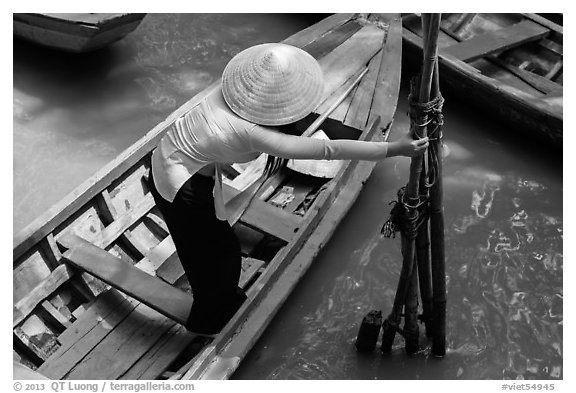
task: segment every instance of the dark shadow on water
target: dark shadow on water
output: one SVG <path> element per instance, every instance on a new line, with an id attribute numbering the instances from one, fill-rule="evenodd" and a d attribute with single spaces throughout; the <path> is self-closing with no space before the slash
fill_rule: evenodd
<path id="1" fill-rule="evenodd" d="M 16 38 L 14 38 L 14 44 L 13 48 L 14 88 L 24 93 L 38 98 L 52 106 L 80 104 L 78 97 L 89 97 L 93 94 L 98 94 L 106 84 L 107 74 L 121 63 L 127 54 L 120 53 L 120 48 L 113 45 L 92 52 L 84 53 L 72 53 L 45 47 Z"/>

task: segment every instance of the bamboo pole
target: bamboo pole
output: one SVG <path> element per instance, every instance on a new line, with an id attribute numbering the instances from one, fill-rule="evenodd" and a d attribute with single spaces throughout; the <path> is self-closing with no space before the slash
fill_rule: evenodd
<path id="1" fill-rule="evenodd" d="M 433 290 L 433 308 L 434 312 L 433 321 L 433 335 L 432 354 L 437 357 L 443 357 L 446 352 L 446 297 L 445 260 L 444 220 L 443 207 L 442 154 L 442 144 L 440 138 L 431 142 L 438 153 L 438 163 L 437 161 L 438 175 L 435 183 L 430 190 L 430 212 L 431 246 L 432 282 Z M 440 95 L 439 84 L 439 76 L 438 63 L 436 63 L 432 89 L 433 98 Z"/>
<path id="2" fill-rule="evenodd" d="M 409 297 L 413 300 L 414 287 L 412 275 L 415 268 L 416 234 L 410 234 L 406 236 L 402 232 L 402 250 L 403 260 L 399 282 L 395 297 L 392 311 L 385 322 L 381 349 L 383 353 L 390 352 L 396 331 L 400 322 L 402 309 L 408 298 L 410 286 L 413 287 Z M 421 19 L 431 27 L 424 29 L 425 43 L 423 53 L 423 59 L 418 98 L 419 102 L 428 102 L 430 98 L 434 69 L 437 57 L 437 40 L 439 32 L 440 14 L 434 14 L 430 15 L 424 14 Z M 422 157 L 415 157 L 411 160 L 409 181 L 406 187 L 404 202 L 411 206 L 417 205 L 419 201 L 420 178 L 425 165 Z M 415 125 L 413 131 L 418 138 L 426 136 L 426 125 Z M 415 219 L 418 213 L 416 208 L 409 208 L 407 214 L 408 220 Z M 405 330 L 410 332 L 414 329 L 413 324 L 413 318 L 409 317 Z M 413 335 L 409 334 L 410 342 L 407 346 L 407 350 L 414 351 Z M 423 124 L 427 123 L 424 118 Z"/>
<path id="3" fill-rule="evenodd" d="M 425 325 L 426 336 L 429 338 L 433 338 L 433 327 L 431 322 L 433 313 L 433 296 L 430 247 L 430 228 L 428 220 L 426 222 L 422 223 L 417 236 L 416 241 L 418 281 L 419 285 L 420 296 L 422 304 L 422 318 Z"/>
<path id="4" fill-rule="evenodd" d="M 423 312 L 422 318 L 425 325 L 426 337 L 433 338 L 433 327 L 431 322 L 433 313 L 433 294 L 431 272 L 430 233 L 430 225 L 428 219 L 420 226 L 416 240 L 418 279 Z M 422 156 L 425 169 L 420 178 L 420 194 L 428 196 L 429 192 L 427 185 L 428 181 L 427 175 L 429 166 L 432 164 L 427 160 L 428 153 Z M 429 16 L 422 18 L 422 29 L 429 34 L 423 34 L 424 45 L 428 44 L 431 33 L 430 30 L 431 26 Z M 433 98 L 438 95 L 434 93 L 438 74 L 434 72 L 431 90 L 431 97 Z M 437 69 L 438 62 L 436 60 L 434 70 Z"/>

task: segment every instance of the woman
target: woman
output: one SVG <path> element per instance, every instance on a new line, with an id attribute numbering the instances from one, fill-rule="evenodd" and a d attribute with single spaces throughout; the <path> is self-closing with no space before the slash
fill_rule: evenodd
<path id="1" fill-rule="evenodd" d="M 357 159 L 374 161 L 397 155 L 412 156 L 423 154 L 428 144 L 427 138 L 414 141 L 408 134 L 394 142 L 370 142 L 347 140 L 323 140 L 301 137 L 287 134 L 288 125 L 305 117 L 315 109 L 323 94 L 322 70 L 316 60 L 303 50 L 284 44 L 261 44 L 247 49 L 235 56 L 224 69 L 221 86 L 213 90 L 204 100 L 175 122 L 160 142 L 153 154 L 150 188 L 172 236 L 179 257 L 192 288 L 194 301 L 186 326 L 189 331 L 204 335 L 217 334 L 246 297 L 237 287 L 241 268 L 241 256 L 239 242 L 227 221 L 221 190 L 221 175 L 220 164 L 241 163 L 253 160 L 263 153 L 268 153 L 273 168 L 282 159 Z"/>

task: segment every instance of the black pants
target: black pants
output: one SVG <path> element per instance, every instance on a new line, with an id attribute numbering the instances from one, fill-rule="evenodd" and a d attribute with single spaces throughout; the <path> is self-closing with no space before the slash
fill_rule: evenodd
<path id="1" fill-rule="evenodd" d="M 186 327 L 193 332 L 211 334 L 218 333 L 246 298 L 238 287 L 238 283 L 241 269 L 241 255 L 239 242 L 228 222 L 219 220 L 215 214 L 213 194 L 214 179 L 197 174 L 193 176 L 181 187 L 172 203 L 164 199 L 157 191 L 150 170 L 149 188 L 165 220 L 175 245 L 176 250 L 192 289 L 193 295 L 193 303 Z"/>

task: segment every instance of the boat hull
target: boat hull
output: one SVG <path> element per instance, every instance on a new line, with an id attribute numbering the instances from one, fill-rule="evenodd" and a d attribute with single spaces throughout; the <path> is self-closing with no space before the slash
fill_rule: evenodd
<path id="1" fill-rule="evenodd" d="M 78 14 L 14 14 L 13 21 L 13 33 L 16 37 L 47 47 L 64 51 L 78 53 L 88 52 L 102 48 L 119 40 L 137 28 L 146 14 L 96 14 L 98 18 L 87 18 L 77 17 Z"/>
<path id="2" fill-rule="evenodd" d="M 488 60 L 465 62 L 448 55 L 446 49 L 455 43 L 449 41 L 450 37 L 445 32 L 441 31 L 441 38 L 447 40 L 439 47 L 439 56 L 440 78 L 442 89 L 453 97 L 468 101 L 478 110 L 506 121 L 510 124 L 515 136 L 529 138 L 545 143 L 550 149 L 561 149 L 563 138 L 563 106 L 562 85 L 544 81 L 537 75 L 530 75 L 524 71 L 515 70 L 524 76 L 533 78 L 540 82 L 546 82 L 545 87 L 555 91 L 537 91 L 526 84 L 526 89 L 522 88 L 520 79 L 504 68 L 494 71 L 494 75 L 488 75 L 474 65 L 484 61 L 483 65 L 491 65 L 490 72 L 500 64 L 489 64 L 498 60 L 491 56 Z M 413 24 L 408 28 L 405 24 L 403 37 L 404 53 L 403 63 L 410 67 L 420 64 L 422 53 L 422 41 Z"/>

